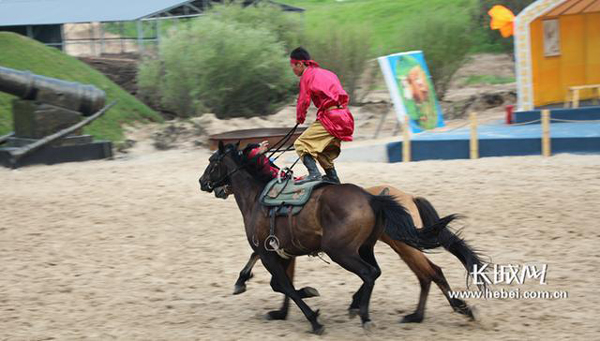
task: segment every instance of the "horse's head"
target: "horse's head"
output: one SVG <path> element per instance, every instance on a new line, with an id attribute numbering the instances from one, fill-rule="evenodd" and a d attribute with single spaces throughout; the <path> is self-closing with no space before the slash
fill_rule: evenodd
<path id="1" fill-rule="evenodd" d="M 235 163 L 233 162 L 227 162 L 227 158 L 231 159 L 234 154 L 238 153 L 238 145 L 229 144 L 225 146 L 222 142 L 219 142 L 219 147 L 217 151 L 210 156 L 208 165 L 203 174 L 199 180 L 201 190 L 209 193 L 214 190 L 216 197 L 225 199 L 232 193 L 231 191 L 230 174 L 234 171 Z"/>

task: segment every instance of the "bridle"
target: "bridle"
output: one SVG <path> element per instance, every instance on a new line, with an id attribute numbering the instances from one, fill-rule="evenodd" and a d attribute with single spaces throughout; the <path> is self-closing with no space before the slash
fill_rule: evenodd
<path id="1" fill-rule="evenodd" d="M 214 189 L 220 187 L 229 185 L 225 182 L 229 179 L 229 177 L 238 171 L 246 165 L 243 165 L 235 168 L 233 171 L 229 172 L 223 176 L 214 181 L 210 180 L 210 182 L 208 185 L 210 189 Z M 210 172 L 209 173 L 209 177 L 214 172 L 216 168 L 220 168 L 220 164 L 223 158 L 233 150 L 229 149 L 216 157 L 218 158 L 210 163 L 215 162 Z M 242 153 L 239 150 L 238 153 Z"/>
<path id="2" fill-rule="evenodd" d="M 212 182 L 209 187 L 213 189 L 216 188 L 230 185 L 226 182 L 230 177 L 230 176 L 251 164 L 251 162 L 244 162 L 243 164 L 237 167 L 223 176 L 217 180 Z M 212 162 L 216 162 L 217 165 L 221 163 L 222 159 L 228 154 L 234 150 L 231 149 L 230 149 L 219 155 L 217 159 Z M 243 151 L 239 150 L 235 150 L 238 154 L 241 158 Z M 209 173 L 209 176 L 214 171 L 214 167 Z M 259 155 L 253 157 L 253 159 L 259 157 Z"/>
<path id="3" fill-rule="evenodd" d="M 215 181 L 210 181 L 211 183 L 207 184 L 210 189 L 214 189 L 220 187 L 225 187 L 225 191 L 229 192 L 228 188 L 230 184 L 226 183 L 230 176 L 252 163 L 250 162 L 244 162 L 244 163 L 220 178 Z M 292 146 L 282 150 L 283 145 L 288 141 L 296 130 L 299 124 L 296 124 L 287 134 L 272 147 L 267 150 L 267 154 L 269 152 L 271 153 L 268 158 L 272 157 L 275 153 L 280 152 L 282 154 L 287 151 L 291 150 Z M 234 149 L 229 149 L 218 156 L 216 160 L 211 162 L 216 162 L 217 166 L 225 156 L 230 153 Z M 235 149 L 235 150 L 241 158 L 243 151 Z M 209 173 L 210 176 L 216 167 L 213 167 Z M 257 155 L 252 158 L 257 158 L 260 156 Z M 295 165 L 299 159 L 293 164 Z M 277 159 L 280 155 L 274 159 Z"/>

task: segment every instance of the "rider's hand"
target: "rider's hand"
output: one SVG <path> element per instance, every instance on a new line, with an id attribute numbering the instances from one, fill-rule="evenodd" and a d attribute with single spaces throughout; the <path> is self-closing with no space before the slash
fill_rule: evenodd
<path id="1" fill-rule="evenodd" d="M 262 141 L 259 145 L 259 153 L 264 154 L 269 148 L 269 144 L 268 140 L 264 140 L 266 141 Z"/>

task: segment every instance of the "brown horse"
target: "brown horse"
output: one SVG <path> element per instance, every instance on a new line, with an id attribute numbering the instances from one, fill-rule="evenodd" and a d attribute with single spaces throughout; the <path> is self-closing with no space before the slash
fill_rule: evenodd
<path id="1" fill-rule="evenodd" d="M 441 269 L 426 257 L 424 253 L 400 241 L 395 240 L 387 236 L 384 231 L 379 240 L 389 245 L 400 257 L 416 275 L 421 287 L 421 291 L 417 308 L 414 312 L 403 317 L 401 323 L 414 322 L 423 322 L 426 301 L 432 281 L 438 286 L 450 304 L 453 310 L 470 318 L 475 319 L 471 308 L 462 300 L 450 297 L 451 289 Z M 366 188 L 367 192 L 374 195 L 381 194 L 388 194 L 394 197 L 396 201 L 408 210 L 417 228 L 421 228 L 424 225 L 431 225 L 440 219 L 436 210 L 425 198 L 415 197 L 389 185 L 383 185 Z M 461 261 L 469 273 L 475 264 L 481 269 L 483 262 L 475 251 L 460 237 L 448 230 L 442 230 L 438 238 L 442 246 L 452 253 Z M 234 288 L 234 294 L 240 294 L 246 291 L 246 282 L 253 276 L 251 271 L 258 258 L 258 254 L 253 252 L 245 266 L 240 273 Z M 355 314 L 358 303 L 354 300 L 349 309 L 351 316 Z M 309 288 L 312 295 L 319 295 L 315 289 Z M 479 282 L 485 282 L 480 277 Z"/>
<path id="2" fill-rule="evenodd" d="M 357 186 L 349 184 L 324 186 L 315 189 L 311 197 L 300 213 L 293 217 L 289 225 L 287 217 L 276 218 L 277 232 L 280 247 L 292 258 L 282 258 L 278 253 L 267 250 L 265 243 L 269 235 L 270 225 L 267 211 L 257 198 L 271 177 L 261 171 L 263 165 L 262 156 L 251 158 L 247 155 L 249 149 L 239 150 L 237 145 L 224 146 L 221 142 L 218 149 L 209 159 L 209 164 L 200 179 L 201 190 L 209 192 L 215 191 L 217 197 L 225 198 L 232 192 L 243 216 L 246 235 L 250 245 L 259 256 L 264 266 L 272 275 L 271 286 L 274 291 L 283 293 L 285 297 L 282 309 L 268 314 L 272 318 L 285 318 L 290 298 L 294 301 L 311 324 L 313 333 L 321 334 L 325 328 L 318 321 L 318 310 L 314 311 L 302 300 L 312 295 L 311 290 L 304 289 L 298 290 L 293 286 L 293 257 L 323 252 L 345 269 L 359 276 L 364 283 L 353 296 L 352 309 L 357 309 L 364 328 L 368 330 L 371 326 L 368 308 L 375 281 L 381 273 L 373 252 L 373 247 L 384 231 L 391 239 L 401 241 L 418 249 L 439 248 L 438 236 L 455 217 L 451 215 L 438 220 L 435 224 L 417 229 L 410 214 L 391 197 L 386 195 L 374 196 Z"/>

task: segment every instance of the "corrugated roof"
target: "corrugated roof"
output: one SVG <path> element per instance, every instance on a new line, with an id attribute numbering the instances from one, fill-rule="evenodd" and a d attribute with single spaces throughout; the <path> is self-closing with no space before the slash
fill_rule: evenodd
<path id="1" fill-rule="evenodd" d="M 35 25 L 92 22 L 132 21 L 179 6 L 188 2 L 180 0 L 63 0 L 0 0 L 0 26 L 10 26 Z"/>
<path id="2" fill-rule="evenodd" d="M 600 0 L 567 0 L 562 3 L 543 16 L 546 17 L 554 17 L 562 15 L 566 15 L 575 14 L 595 12 L 600 11 Z"/>

